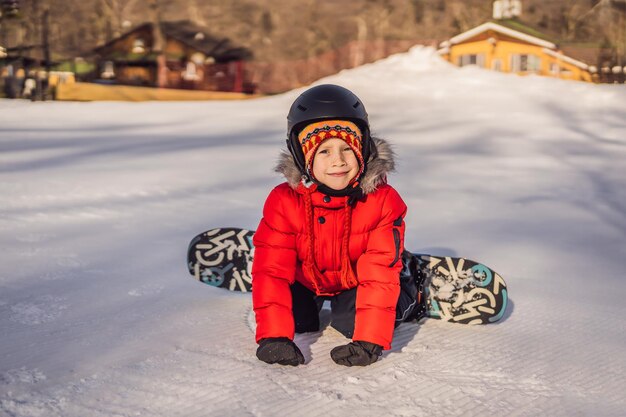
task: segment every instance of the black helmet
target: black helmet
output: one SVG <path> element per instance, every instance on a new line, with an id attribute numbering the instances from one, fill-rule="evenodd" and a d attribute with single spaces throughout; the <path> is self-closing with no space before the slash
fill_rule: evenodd
<path id="1" fill-rule="evenodd" d="M 310 88 L 301 94 L 293 103 L 288 114 L 287 145 L 301 173 L 307 175 L 304 166 L 304 157 L 301 146 L 298 140 L 298 133 L 307 125 L 313 122 L 328 119 L 339 119 L 352 121 L 361 129 L 363 137 L 362 139 L 363 159 L 366 165 L 373 145 L 370 137 L 368 115 L 362 102 L 356 95 L 346 88 L 337 85 L 325 84 Z"/>

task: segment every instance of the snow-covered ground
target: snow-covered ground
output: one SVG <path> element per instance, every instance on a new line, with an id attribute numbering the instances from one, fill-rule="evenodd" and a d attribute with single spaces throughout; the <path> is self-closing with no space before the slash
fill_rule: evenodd
<path id="1" fill-rule="evenodd" d="M 367 104 L 374 133 L 391 140 L 399 156 L 398 172 L 389 179 L 409 205 L 406 246 L 414 251 L 458 255 L 485 262 L 499 272 L 509 284 L 511 304 L 502 323 L 480 327 L 448 324 L 433 320 L 404 324 L 396 332 L 393 348 L 378 362 L 366 368 L 340 368 L 329 358 L 329 350 L 346 340 L 332 329 L 297 337 L 308 363 L 296 368 L 267 365 L 255 359 L 250 294 L 232 293 L 197 283 L 186 271 L 185 258 L 188 241 L 197 233 L 216 226 L 257 227 L 265 195 L 282 180 L 271 169 L 283 144 L 287 109 L 299 92 L 241 102 L 138 103 L 36 103 L 0 100 L 0 416 L 382 416 L 483 415 L 618 416 L 626 414 L 626 88 L 493 73 L 473 68 L 457 69 L 443 62 L 426 47 L 322 80 L 352 88 Z"/>

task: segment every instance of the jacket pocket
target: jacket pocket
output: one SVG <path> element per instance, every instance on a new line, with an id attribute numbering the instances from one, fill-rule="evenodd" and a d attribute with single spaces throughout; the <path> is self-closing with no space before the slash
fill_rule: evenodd
<path id="1" fill-rule="evenodd" d="M 393 261 L 389 266 L 389 267 L 393 267 L 398 261 L 400 258 L 400 233 L 398 229 L 394 228 L 393 229 L 393 233 L 395 249 L 395 256 Z"/>

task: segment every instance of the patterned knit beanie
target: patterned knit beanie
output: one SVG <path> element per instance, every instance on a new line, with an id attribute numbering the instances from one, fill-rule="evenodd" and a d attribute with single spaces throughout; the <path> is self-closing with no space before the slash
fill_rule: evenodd
<path id="1" fill-rule="evenodd" d="M 353 181 L 359 178 L 363 172 L 364 166 L 362 151 L 362 134 L 360 129 L 355 123 L 344 120 L 323 120 L 325 121 L 315 122 L 308 125 L 299 133 L 298 138 L 304 157 L 306 170 L 308 175 L 313 179 L 313 160 L 318 148 L 324 140 L 334 138 L 342 139 L 348 144 L 354 153 L 359 163 L 359 170 Z"/>

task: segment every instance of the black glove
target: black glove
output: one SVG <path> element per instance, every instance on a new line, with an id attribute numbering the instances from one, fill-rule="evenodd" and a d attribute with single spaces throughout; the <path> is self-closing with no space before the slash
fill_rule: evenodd
<path id="1" fill-rule="evenodd" d="M 305 362 L 303 355 L 295 343 L 285 337 L 278 338 L 267 338 L 259 340 L 259 346 L 256 353 L 257 358 L 267 363 L 272 364 L 277 363 L 283 365 L 287 365 L 296 366 Z"/>
<path id="2" fill-rule="evenodd" d="M 377 361 L 378 357 L 382 354 L 382 346 L 368 342 L 360 341 L 354 341 L 348 344 L 336 347 L 331 351 L 331 357 L 338 365 L 353 366 L 364 366 L 369 365 Z"/>

